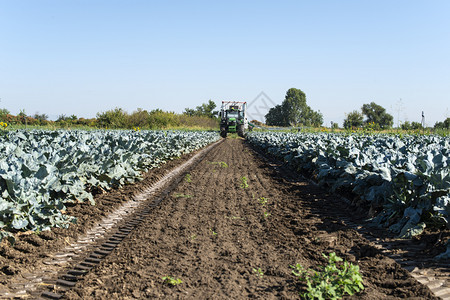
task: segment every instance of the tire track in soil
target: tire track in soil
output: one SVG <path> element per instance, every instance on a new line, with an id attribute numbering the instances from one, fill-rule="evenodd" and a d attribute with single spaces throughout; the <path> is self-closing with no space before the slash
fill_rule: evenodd
<path id="1" fill-rule="evenodd" d="M 337 207 L 330 205 L 336 199 L 311 184 L 285 177 L 263 160 L 239 139 L 228 139 L 206 155 L 203 161 L 190 171 L 190 182 L 183 180 L 121 245 L 70 291 L 65 294 L 65 299 L 140 299 L 147 298 L 182 299 L 238 299 L 251 298 L 274 299 L 298 299 L 301 285 L 291 273 L 290 265 L 300 263 L 305 267 L 315 267 L 325 263 L 321 253 L 334 252 L 351 262 L 359 264 L 365 281 L 366 289 L 359 295 L 359 299 L 385 299 L 406 298 L 435 299 L 428 288 L 417 282 L 393 260 L 376 251 L 371 243 L 336 217 L 335 211 Z M 172 287 L 162 282 L 164 275 L 182 279 L 183 283 Z M 245 189 L 240 187 L 242 176 L 247 176 L 249 187 Z M 264 206 L 258 202 L 260 197 L 266 197 L 268 202 Z M 227 169 L 213 163 L 222 161 L 228 164 Z M 259 278 L 254 270 L 260 268 L 265 274 Z"/>

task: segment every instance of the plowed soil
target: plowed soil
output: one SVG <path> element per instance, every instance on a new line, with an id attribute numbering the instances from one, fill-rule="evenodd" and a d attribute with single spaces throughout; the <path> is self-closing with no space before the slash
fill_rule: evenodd
<path id="1" fill-rule="evenodd" d="M 435 299 L 428 288 L 417 282 L 393 260 L 382 255 L 371 243 L 341 221 L 339 216 L 347 210 L 347 206 L 334 196 L 279 169 L 277 165 L 266 161 L 239 139 L 228 139 L 210 152 L 151 213 L 149 217 L 137 228 L 105 259 L 63 296 L 67 299 L 242 299 L 248 298 L 269 299 L 297 299 L 306 285 L 293 276 L 290 266 L 299 263 L 306 268 L 315 268 L 326 263 L 322 253 L 328 254 L 332 252 L 352 263 L 359 264 L 365 287 L 364 291 L 356 296 L 360 299 L 387 299 L 402 298 Z M 168 275 L 183 282 L 173 286 L 163 282 L 162 278 Z M 348 209 L 347 214 L 352 216 L 352 211 Z"/>

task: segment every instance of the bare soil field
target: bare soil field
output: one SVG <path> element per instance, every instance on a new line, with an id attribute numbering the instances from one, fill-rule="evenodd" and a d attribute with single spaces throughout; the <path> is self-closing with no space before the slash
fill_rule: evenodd
<path id="1" fill-rule="evenodd" d="M 355 299 L 437 299 L 428 288 L 417 281 L 393 259 L 387 257 L 372 243 L 341 219 L 343 214 L 358 221 L 361 217 L 343 201 L 262 157 L 241 139 L 226 139 L 207 154 L 163 199 L 159 205 L 151 209 L 147 218 L 120 243 L 118 247 L 63 295 L 64 299 L 245 299 L 298 299 L 306 286 L 293 275 L 290 266 L 299 263 L 307 269 L 325 265 L 327 261 L 322 255 L 333 252 L 349 262 L 359 265 L 365 288 Z M 79 217 L 79 223 L 67 230 L 57 229 L 47 233 L 22 235 L 14 248 L 4 243 L 0 246 L 0 291 L 10 288 L 11 282 L 38 267 L 41 260 L 62 248 L 67 243 L 74 240 L 113 208 L 149 183 L 156 180 L 169 169 L 181 161 L 176 160 L 148 173 L 144 182 L 120 190 L 97 195 L 98 206 L 80 205 L 69 208 L 68 212 Z M 163 276 L 182 280 L 179 284 L 172 286 L 164 282 Z"/>

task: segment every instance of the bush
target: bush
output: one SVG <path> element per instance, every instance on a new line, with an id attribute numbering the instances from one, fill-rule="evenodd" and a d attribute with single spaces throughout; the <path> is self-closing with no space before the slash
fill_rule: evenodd
<path id="1" fill-rule="evenodd" d="M 423 127 L 421 123 L 417 122 L 412 122 L 411 125 L 412 129 L 415 130 L 423 129 Z"/>
<path id="2" fill-rule="evenodd" d="M 364 116 L 359 112 L 355 110 L 347 114 L 343 124 L 343 127 L 346 129 L 358 128 L 363 126 L 364 122 L 363 123 Z"/>
<path id="3" fill-rule="evenodd" d="M 155 109 L 157 110 L 152 110 L 149 114 L 149 127 L 152 129 L 156 129 L 180 126 L 180 124 L 176 114 L 173 112 L 167 112 L 163 111 L 160 109 Z"/>
<path id="4" fill-rule="evenodd" d="M 448 129 L 446 130 L 450 129 L 450 118 L 445 118 L 447 119 L 443 122 L 436 122 L 436 124 L 434 126 L 435 129 Z"/>
<path id="5" fill-rule="evenodd" d="M 328 259 L 328 266 L 322 267 L 322 271 L 306 270 L 299 264 L 290 267 L 294 269 L 292 273 L 300 279 L 307 282 L 307 293 L 303 294 L 303 298 L 316 299 L 341 299 L 345 294 L 352 295 L 364 289 L 362 278 L 359 271 L 359 267 L 345 261 L 339 268 L 335 263 L 344 261 L 334 253 L 332 253 L 328 256 L 324 254 L 322 255 Z"/>
<path id="6" fill-rule="evenodd" d="M 187 128 L 196 129 L 218 129 L 218 119 L 204 116 L 190 116 L 186 114 L 177 114 L 173 112 L 167 112 L 160 109 L 149 111 L 139 108 L 131 114 L 129 114 L 121 108 L 116 108 L 103 112 L 97 113 L 97 118 L 88 119 L 82 118 L 78 118 L 74 115 L 69 116 L 61 114 L 56 121 L 51 121 L 47 120 L 48 116 L 44 114 L 35 113 L 33 118 L 26 116 L 25 112 L 21 112 L 18 116 L 11 115 L 5 110 L 0 110 L 0 121 L 12 125 L 37 125 L 46 126 L 51 125 L 66 128 L 74 126 L 81 126 L 98 127 L 116 129 L 130 129 L 134 128 L 147 129 Z"/>
<path id="7" fill-rule="evenodd" d="M 0 109 L 0 121 L 7 121 L 6 118 L 6 116 L 10 114 L 10 111 L 6 109 Z"/>
<path id="8" fill-rule="evenodd" d="M 180 114 L 182 115 L 178 115 L 178 118 L 180 126 L 185 127 L 197 127 L 211 129 L 217 129 L 219 125 L 219 122 L 217 118 L 211 118 L 203 116 L 189 116 L 185 114 Z"/>
<path id="9" fill-rule="evenodd" d="M 381 129 L 380 125 L 378 123 L 372 122 L 370 123 L 365 123 L 363 128 L 365 129 L 363 130 L 370 131 L 380 131 Z"/>
<path id="10" fill-rule="evenodd" d="M 97 122 L 99 126 L 109 128 L 128 128 L 128 114 L 121 108 L 115 108 L 115 109 L 100 113 L 97 113 Z"/>
<path id="11" fill-rule="evenodd" d="M 410 130 L 412 129 L 411 124 L 409 121 L 405 121 L 405 122 L 401 124 L 401 129 L 404 130 Z"/>
<path id="12" fill-rule="evenodd" d="M 129 126 L 134 127 L 138 127 L 142 128 L 149 127 L 150 121 L 150 116 L 148 111 L 147 110 L 143 110 L 139 107 L 136 112 L 135 110 L 128 118 L 128 122 Z"/>

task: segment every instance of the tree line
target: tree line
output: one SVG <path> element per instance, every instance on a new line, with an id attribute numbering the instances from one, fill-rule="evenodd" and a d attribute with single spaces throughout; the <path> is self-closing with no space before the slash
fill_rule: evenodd
<path id="1" fill-rule="evenodd" d="M 218 112 L 214 101 L 210 100 L 194 108 L 186 108 L 181 114 L 155 109 L 149 111 L 139 108 L 130 114 L 121 108 L 117 108 L 97 113 L 95 118 L 79 118 L 75 115 L 59 115 L 56 121 L 51 121 L 47 114 L 37 112 L 29 117 L 22 109 L 17 116 L 11 115 L 7 109 L 0 109 L 0 121 L 12 125 L 17 124 L 67 127 L 74 126 L 85 126 L 99 128 L 138 128 L 152 129 L 182 127 L 195 127 L 212 129 L 218 127 Z M 289 127 L 296 126 L 321 127 L 323 123 L 323 116 L 321 112 L 313 110 L 306 102 L 306 95 L 301 89 L 291 88 L 286 93 L 285 98 L 281 104 L 271 108 L 265 116 L 265 124 L 271 126 Z M 386 112 L 384 107 L 372 102 L 367 104 L 363 104 L 360 110 L 355 110 L 347 114 L 343 123 L 344 129 L 367 128 L 375 130 L 385 130 L 393 127 L 393 116 Z M 422 123 L 416 122 L 406 122 L 400 125 L 402 130 L 414 130 L 423 129 Z M 442 122 L 438 122 L 434 125 L 434 129 L 450 129 L 450 117 Z M 262 124 L 255 120 L 251 120 L 255 124 Z M 339 127 L 337 123 L 333 123 L 332 127 Z"/>
<path id="2" fill-rule="evenodd" d="M 71 127 L 84 126 L 96 128 L 127 129 L 137 128 L 148 129 L 159 129 L 179 127 L 184 128 L 215 129 L 218 125 L 217 112 L 213 110 L 216 106 L 214 102 L 210 100 L 194 109 L 186 108 L 184 112 L 180 114 L 173 112 L 164 111 L 160 109 L 156 109 L 148 111 L 140 108 L 130 113 L 121 108 L 116 108 L 97 113 L 95 118 L 86 119 L 84 118 L 79 118 L 75 115 L 68 116 L 63 114 L 59 115 L 55 121 L 50 120 L 47 114 L 38 113 L 28 116 L 23 109 L 17 116 L 13 115 L 6 109 L 0 109 L 0 121 L 5 122 L 9 125 L 49 126 L 66 127 Z"/>
<path id="3" fill-rule="evenodd" d="M 318 127 L 323 124 L 323 114 L 319 111 L 314 111 L 306 102 L 306 95 L 301 89 L 291 88 L 286 93 L 285 98 L 281 104 L 271 108 L 265 116 L 266 124 L 270 126 L 280 126 L 284 127 L 301 126 Z M 356 110 L 348 114 L 342 126 L 347 129 L 362 127 L 366 124 L 370 124 L 375 129 L 389 129 L 393 124 L 393 117 L 382 107 L 373 102 L 369 104 L 364 104 L 361 109 L 362 113 Z M 332 124 L 337 127 L 337 123 Z"/>
<path id="4" fill-rule="evenodd" d="M 306 95 L 301 89 L 291 88 L 286 93 L 285 98 L 281 104 L 271 108 L 265 116 L 266 125 L 286 127 L 293 126 L 303 126 L 318 127 L 323 124 L 323 116 L 320 111 L 314 111 L 306 102 Z M 394 119 L 392 115 L 388 113 L 385 108 L 373 102 L 367 104 L 363 104 L 360 110 L 355 110 L 347 114 L 342 125 L 345 129 L 368 128 L 375 130 L 384 130 L 392 128 Z M 402 130 L 412 130 L 423 129 L 423 125 L 418 122 L 409 122 L 407 121 L 400 125 Z M 434 126 L 435 129 L 450 129 L 450 118 L 446 118 L 443 122 L 437 122 Z M 338 128 L 339 123 L 333 123 L 331 127 Z"/>

